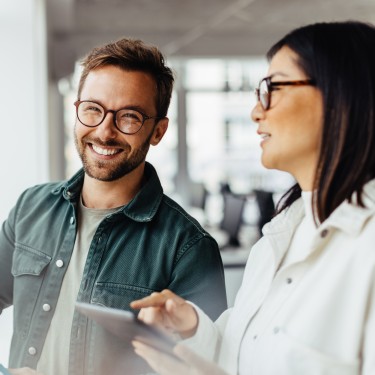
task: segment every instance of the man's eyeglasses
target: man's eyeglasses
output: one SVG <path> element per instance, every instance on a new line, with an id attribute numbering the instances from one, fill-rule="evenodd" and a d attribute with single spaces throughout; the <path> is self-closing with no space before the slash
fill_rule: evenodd
<path id="1" fill-rule="evenodd" d="M 261 80 L 258 87 L 255 91 L 256 96 L 261 105 L 264 110 L 268 110 L 271 105 L 271 92 L 277 90 L 277 87 L 284 86 L 294 86 L 313 85 L 315 84 L 314 80 L 310 79 L 305 80 L 287 81 L 271 81 L 271 77 L 266 77 Z"/>
<path id="2" fill-rule="evenodd" d="M 76 106 L 76 114 L 79 121 L 84 125 L 88 127 L 97 127 L 102 123 L 109 112 L 113 113 L 113 119 L 115 127 L 121 132 L 125 134 L 135 134 L 140 130 L 146 120 L 153 119 L 161 119 L 161 117 L 153 117 L 145 115 L 137 110 L 125 108 L 117 110 L 112 110 L 106 109 L 101 105 L 92 101 L 77 101 L 73 104 Z"/>

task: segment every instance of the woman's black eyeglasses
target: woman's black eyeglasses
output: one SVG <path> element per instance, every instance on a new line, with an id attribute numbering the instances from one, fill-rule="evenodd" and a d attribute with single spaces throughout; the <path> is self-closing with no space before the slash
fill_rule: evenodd
<path id="1" fill-rule="evenodd" d="M 264 77 L 260 82 L 258 87 L 255 91 L 256 96 L 261 105 L 264 110 L 268 110 L 271 105 L 271 94 L 277 87 L 284 86 L 296 86 L 311 85 L 315 85 L 314 80 L 310 79 L 305 80 L 287 81 L 271 81 L 271 77 Z"/>

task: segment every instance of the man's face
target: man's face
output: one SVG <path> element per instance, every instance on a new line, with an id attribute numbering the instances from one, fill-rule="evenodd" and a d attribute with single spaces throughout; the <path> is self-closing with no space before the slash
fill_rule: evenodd
<path id="1" fill-rule="evenodd" d="M 168 119 L 161 120 L 155 125 L 155 119 L 146 120 L 141 129 L 135 134 L 131 135 L 123 134 L 115 127 L 112 113 L 108 113 L 100 125 L 92 128 L 84 126 L 77 118 L 74 136 L 77 150 L 82 161 L 85 172 L 90 177 L 103 181 L 115 181 L 143 166 L 150 144 L 156 145 L 161 139 L 166 131 Z M 156 84 L 153 78 L 147 73 L 136 71 L 125 71 L 115 66 L 106 66 L 89 72 L 82 90 L 80 100 L 89 100 L 99 103 L 106 109 L 115 110 L 129 108 L 137 110 L 149 116 L 157 116 L 155 103 L 156 93 Z"/>

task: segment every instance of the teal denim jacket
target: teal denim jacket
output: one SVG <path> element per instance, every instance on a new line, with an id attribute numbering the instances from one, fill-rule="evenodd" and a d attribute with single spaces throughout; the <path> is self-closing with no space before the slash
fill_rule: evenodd
<path id="1" fill-rule="evenodd" d="M 131 311 L 129 304 L 132 300 L 141 298 L 153 292 L 167 288 L 198 305 L 214 319 L 226 308 L 226 298 L 223 266 L 216 241 L 190 216 L 175 202 L 164 195 L 157 173 L 150 164 L 146 163 L 145 173 L 146 181 L 141 190 L 131 202 L 103 220 L 98 227 L 90 245 L 77 300 Z M 77 228 L 76 208 L 82 187 L 84 172 L 81 170 L 67 182 L 50 183 L 32 187 L 23 193 L 3 224 L 0 234 L 0 312 L 8 306 L 14 305 L 14 328 L 9 367 L 36 367 L 57 302 L 62 281 L 73 250 Z M 62 329 L 71 329 L 69 374 L 130 374 L 143 372 L 143 362 L 135 356 L 127 343 L 121 342 L 75 311 L 72 327 L 65 327 L 61 321 Z M 51 307 L 48 312 L 42 308 L 46 303 Z"/>

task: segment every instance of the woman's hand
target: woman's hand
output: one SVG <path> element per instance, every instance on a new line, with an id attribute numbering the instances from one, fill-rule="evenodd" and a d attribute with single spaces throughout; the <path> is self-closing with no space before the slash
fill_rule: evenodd
<path id="1" fill-rule="evenodd" d="M 174 358 L 170 355 L 160 352 L 153 348 L 138 341 L 133 341 L 133 345 L 137 354 L 147 361 L 150 366 L 160 375 L 208 375 L 206 374 L 215 375 L 229 375 L 215 364 L 204 359 L 193 352 L 183 345 L 179 344 L 174 348 L 174 353 L 179 358 Z"/>
<path id="2" fill-rule="evenodd" d="M 8 371 L 13 375 L 43 375 L 35 370 L 28 367 L 22 367 L 24 368 L 8 369 Z"/>
<path id="3" fill-rule="evenodd" d="M 155 292 L 145 298 L 131 302 L 130 306 L 134 309 L 141 309 L 139 313 L 138 318 L 147 324 L 155 325 L 169 332 L 178 333 L 181 337 L 186 338 L 193 336 L 196 331 L 198 323 L 198 316 L 193 306 L 186 302 L 186 301 L 169 290 L 163 290 L 161 293 Z"/>

